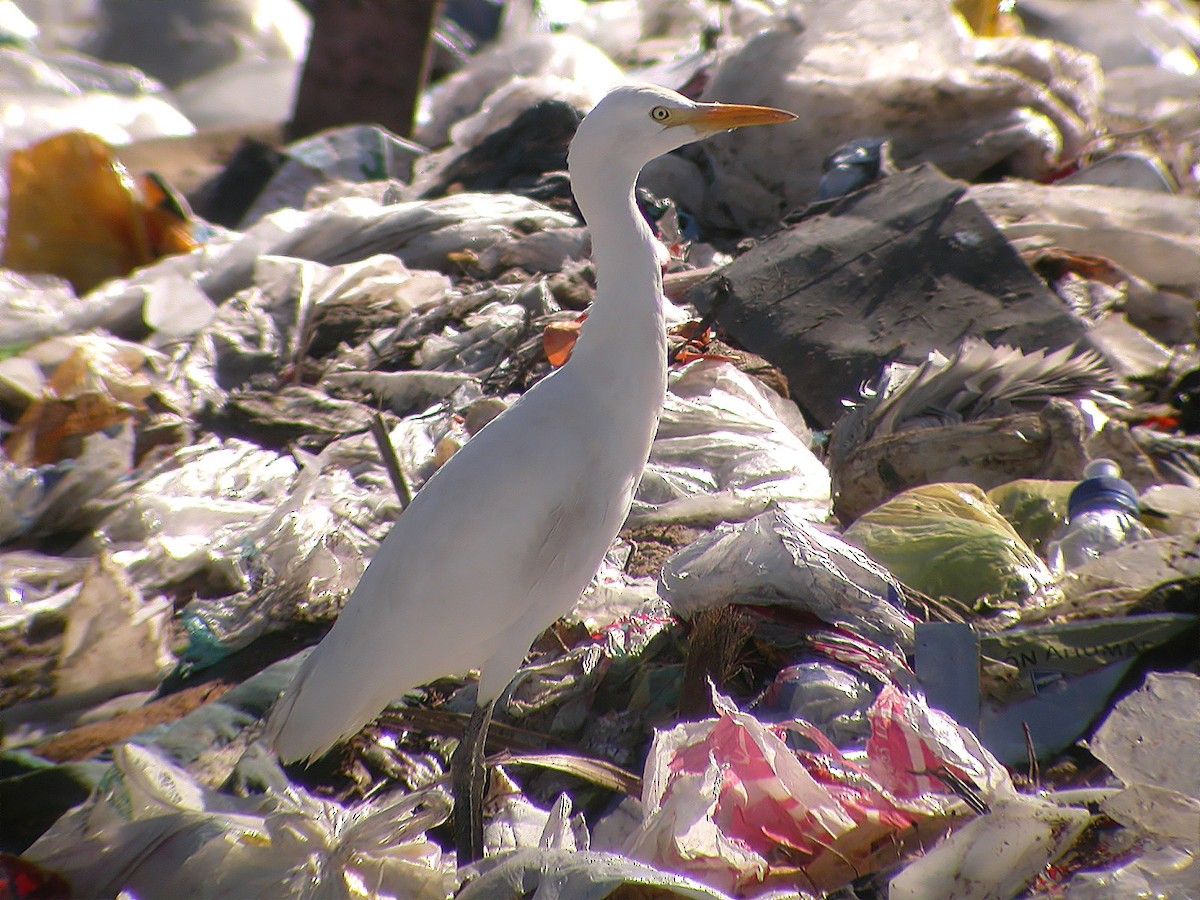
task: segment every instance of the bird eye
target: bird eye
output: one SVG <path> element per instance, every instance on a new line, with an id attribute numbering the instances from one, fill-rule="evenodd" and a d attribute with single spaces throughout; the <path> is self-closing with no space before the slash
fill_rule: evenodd
<path id="1" fill-rule="evenodd" d="M 670 117 L 670 112 L 666 107 L 658 106 L 651 110 L 650 114 L 652 119 L 658 122 L 666 122 Z"/>

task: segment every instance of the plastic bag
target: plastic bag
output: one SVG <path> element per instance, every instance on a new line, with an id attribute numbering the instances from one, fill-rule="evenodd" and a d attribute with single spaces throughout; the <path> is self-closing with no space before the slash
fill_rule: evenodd
<path id="1" fill-rule="evenodd" d="M 1099 69 L 1091 57 L 1065 45 L 1012 39 L 1002 60 L 990 60 L 975 48 L 988 42 L 973 40 L 947 4 L 931 4 L 916 0 L 883 4 L 870 0 L 830 5 L 818 2 L 792 3 L 769 28 L 722 55 L 702 99 L 761 103 L 798 112 L 806 127 L 769 130 L 730 141 L 717 138 L 703 149 L 713 168 L 713 185 L 705 201 L 707 220 L 752 231 L 815 197 L 824 156 L 853 138 L 885 132 L 892 138 L 895 157 L 903 168 L 917 160 L 932 162 L 954 177 L 971 178 L 998 165 L 1014 175 L 1036 178 L 1048 173 L 1058 161 L 1074 158 L 1094 129 L 1101 84 Z M 1050 64 L 1021 66 L 1022 58 L 1052 57 Z"/>
<path id="2" fill-rule="evenodd" d="M 808 447 L 810 436 L 797 407 L 729 363 L 702 359 L 670 373 L 666 400 L 647 467 L 643 473 L 630 513 L 629 524 L 687 519 L 715 521 L 745 518 L 763 510 L 769 503 L 792 503 L 794 513 L 803 507 L 815 518 L 823 518 L 828 511 L 830 484 L 828 472 Z"/>
<path id="3" fill-rule="evenodd" d="M 42 395 L 27 407 L 4 442 L 4 453 L 17 465 L 51 465 L 81 455 L 85 436 L 111 429 L 146 411 L 146 402 L 154 391 L 148 364 L 160 361 L 158 356 L 137 345 L 99 336 L 79 336 L 55 342 L 53 346 L 43 345 L 26 354 L 26 359 L 45 359 L 53 368 L 45 382 Z"/>
<path id="4" fill-rule="evenodd" d="M 0 79 L 5 85 L 5 115 L 0 123 L 0 149 L 10 150 L 67 130 L 83 129 L 116 146 L 141 139 L 194 134 L 195 127 L 170 99 L 161 84 L 128 67 L 103 63 L 88 57 L 63 53 L 42 53 L 35 49 L 0 47 Z"/>
<path id="5" fill-rule="evenodd" d="M 112 896 L 123 890 L 142 898 L 278 896 L 292 898 L 351 898 L 369 893 L 425 900 L 445 900 L 454 879 L 438 848 L 423 832 L 446 818 L 450 806 L 440 794 L 410 795 L 348 810 L 293 787 L 259 797 L 239 798 L 214 792 L 151 749 L 125 743 L 113 749 L 114 769 L 87 803 L 65 815 L 27 851 L 25 856 L 97 896 Z"/>
<path id="6" fill-rule="evenodd" d="M 1066 523 L 1067 501 L 1077 482 L 1040 479 L 1019 479 L 994 488 L 987 492 L 987 498 L 1010 524 L 1026 544 L 1036 552 L 1041 552 L 1046 544 Z"/>
<path id="7" fill-rule="evenodd" d="M 931 596 L 949 596 L 971 605 L 986 600 L 1024 602 L 1055 580 L 1047 568 L 976 486 L 964 484 L 936 484 L 910 489 L 859 518 L 845 533 L 845 538 L 868 553 L 908 585 Z"/>
<path id="8" fill-rule="evenodd" d="M 683 723 L 656 736 L 646 763 L 642 803 L 646 818 L 624 848 L 631 857 L 691 876 L 738 896 L 755 896 L 781 890 L 818 894 L 834 889 L 894 861 L 904 841 L 958 809 L 960 804 L 936 775 L 944 765 L 992 799 L 1013 794 L 1006 772 L 971 735 L 943 714 L 887 686 L 871 709 L 872 732 L 865 761 L 847 760 L 817 729 L 800 721 L 767 727 L 717 693 L 713 700 L 720 717 L 696 723 Z M 784 729 L 794 729 L 820 747 L 818 752 L 794 754 L 783 741 Z"/>
<path id="9" fill-rule="evenodd" d="M 18 272 L 58 275 L 69 280 L 80 295 L 108 279 L 121 276 L 164 255 L 186 253 L 198 246 L 185 213 L 159 182 L 147 177 L 136 184 L 104 143 L 96 135 L 75 131 L 54 136 L 13 154 L 9 162 L 7 221 L 2 265 Z"/>
<path id="10" fill-rule="evenodd" d="M 825 620 L 903 654 L 911 651 L 913 644 L 913 622 L 895 603 L 900 587 L 892 575 L 857 548 L 799 516 L 800 511 L 788 509 L 768 511 L 743 524 L 724 524 L 672 556 L 663 567 L 659 592 L 677 614 L 686 617 L 700 610 L 729 603 L 776 604 L 805 609 Z"/>

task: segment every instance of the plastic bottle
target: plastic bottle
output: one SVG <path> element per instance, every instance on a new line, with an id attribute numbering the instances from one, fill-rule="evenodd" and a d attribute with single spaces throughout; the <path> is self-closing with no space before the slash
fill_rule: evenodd
<path id="1" fill-rule="evenodd" d="M 1077 568 L 1083 564 L 1125 544 L 1153 536 L 1141 522 L 1138 496 L 1131 484 L 1121 478 L 1121 468 L 1110 459 L 1095 459 L 1086 466 L 1083 480 L 1073 489 L 1068 502 L 1068 523 L 1058 540 L 1050 545 L 1048 555 L 1051 568 L 1059 572 Z"/>

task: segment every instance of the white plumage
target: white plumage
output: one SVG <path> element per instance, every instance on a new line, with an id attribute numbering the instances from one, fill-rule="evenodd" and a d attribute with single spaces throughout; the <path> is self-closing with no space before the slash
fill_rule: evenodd
<path id="1" fill-rule="evenodd" d="M 403 692 L 444 675 L 480 668 L 479 703 L 492 702 L 512 677 L 536 636 L 576 603 L 624 521 L 651 446 L 665 392 L 666 341 L 657 243 L 634 204 L 633 189 L 638 172 L 650 159 L 709 134 L 738 126 L 789 121 L 791 114 L 757 107 L 697 104 L 673 92 L 650 86 L 615 89 L 585 118 L 570 148 L 569 165 L 573 190 L 591 232 L 599 290 L 570 362 L 537 384 L 471 440 L 431 478 L 396 522 L 328 635 L 312 652 L 272 712 L 267 729 L 282 760 L 312 759 L 360 729 Z"/>

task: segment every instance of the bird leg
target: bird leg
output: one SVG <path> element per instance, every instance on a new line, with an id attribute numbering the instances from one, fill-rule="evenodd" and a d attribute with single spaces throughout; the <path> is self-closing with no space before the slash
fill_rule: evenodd
<path id="1" fill-rule="evenodd" d="M 451 783 L 454 803 L 455 832 L 457 864 L 460 868 L 483 858 L 483 801 L 485 781 L 484 750 L 494 704 L 488 701 L 475 707 L 461 740 L 451 759 Z"/>

